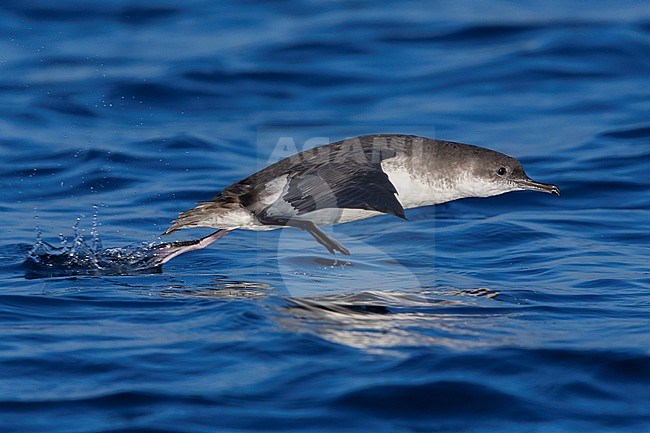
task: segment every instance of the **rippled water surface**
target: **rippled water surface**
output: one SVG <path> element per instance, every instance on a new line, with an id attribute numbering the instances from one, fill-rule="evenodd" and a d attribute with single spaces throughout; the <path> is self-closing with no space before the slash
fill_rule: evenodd
<path id="1" fill-rule="evenodd" d="M 495 432 L 650 431 L 650 10 L 645 2 L 317 2 L 97 1 L 79 2 L 4 1 L 0 7 L 0 195 L 0 432 L 201 432 L 214 431 Z M 333 233 L 353 254 L 336 259 L 298 230 L 231 233 L 207 249 L 181 256 L 162 267 L 148 267 L 146 253 L 177 213 L 291 151 L 345 137 L 378 132 L 411 133 L 486 146 L 518 157 L 534 179 L 559 184 L 562 197 L 523 192 L 407 211 L 408 222 L 389 216 L 334 227 Z M 201 237 L 209 230 L 180 231 L 171 241 Z"/>

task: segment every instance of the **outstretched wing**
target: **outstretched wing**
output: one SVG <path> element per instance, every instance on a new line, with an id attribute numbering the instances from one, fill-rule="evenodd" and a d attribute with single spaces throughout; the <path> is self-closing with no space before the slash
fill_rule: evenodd
<path id="1" fill-rule="evenodd" d="M 348 161 L 344 163 L 331 161 L 290 176 L 287 191 L 283 199 L 291 205 L 300 215 L 320 209 L 332 208 L 345 209 L 362 209 L 392 214 L 405 219 L 404 209 L 396 197 L 397 191 L 379 164 L 365 163 L 359 163 Z"/>

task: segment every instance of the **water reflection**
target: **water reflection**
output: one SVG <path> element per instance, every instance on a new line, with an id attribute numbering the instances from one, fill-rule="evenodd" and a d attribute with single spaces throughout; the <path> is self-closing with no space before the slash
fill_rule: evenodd
<path id="1" fill-rule="evenodd" d="M 280 327 L 286 330 L 313 335 L 338 344 L 371 351 L 382 351 L 410 346 L 447 347 L 457 349 L 467 349 L 498 344 L 503 345 L 513 341 L 513 337 L 499 332 L 497 319 L 512 314 L 514 309 L 504 306 L 499 301 L 497 292 L 487 289 L 466 291 L 455 289 L 431 290 L 414 293 L 386 292 L 367 292 L 307 298 L 287 298 L 287 304 L 281 307 L 277 320 Z"/>
<path id="2" fill-rule="evenodd" d="M 184 298 L 189 297 L 203 297 L 215 299 L 222 299 L 226 300 L 252 298 L 265 298 L 272 294 L 277 293 L 275 288 L 265 283 L 230 280 L 226 276 L 218 278 L 213 278 L 210 282 L 196 285 L 185 285 L 179 284 L 175 285 L 171 285 L 161 290 L 162 295 L 168 297 L 179 297 Z"/>
<path id="3" fill-rule="evenodd" d="M 383 352 L 405 353 L 399 348 L 410 347 L 443 347 L 464 350 L 482 347 L 511 345 L 520 340 L 521 336 L 508 330 L 510 321 L 521 313 L 525 303 L 514 297 L 489 288 L 480 288 L 465 290 L 452 287 L 431 287 L 409 291 L 387 291 L 371 290 L 302 297 L 286 296 L 283 288 L 256 281 L 236 280 L 226 276 L 211 277 L 209 281 L 200 281 L 200 277 L 194 276 L 161 289 L 161 294 L 166 297 L 181 298 L 196 297 L 228 301 L 237 300 L 258 300 L 253 308 L 266 310 L 278 329 L 284 332 L 306 334 L 338 344 L 374 353 Z M 524 329 L 523 336 L 528 335 Z"/>

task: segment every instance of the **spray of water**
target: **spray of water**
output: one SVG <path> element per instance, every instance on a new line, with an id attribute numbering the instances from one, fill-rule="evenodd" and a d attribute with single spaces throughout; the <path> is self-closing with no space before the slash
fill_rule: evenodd
<path id="1" fill-rule="evenodd" d="M 81 216 L 72 227 L 72 234 L 70 238 L 59 233 L 59 245 L 55 246 L 43 240 L 42 232 L 38 223 L 38 216 L 35 216 L 36 226 L 36 241 L 27 256 L 25 264 L 28 270 L 28 276 L 37 277 L 75 275 L 128 275 L 146 273 L 156 273 L 161 271 L 159 252 L 155 247 L 160 245 L 154 243 L 146 242 L 119 247 L 103 248 L 99 231 L 98 208 L 94 206 L 89 241 L 85 238 L 84 231 L 81 227 Z"/>

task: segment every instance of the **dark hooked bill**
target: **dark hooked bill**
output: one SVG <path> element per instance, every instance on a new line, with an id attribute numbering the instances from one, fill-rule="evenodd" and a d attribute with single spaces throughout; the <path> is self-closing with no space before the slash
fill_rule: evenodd
<path id="1" fill-rule="evenodd" d="M 522 180 L 515 181 L 525 189 L 539 191 L 560 196 L 560 190 L 556 185 L 552 184 L 547 184 L 535 181 L 529 178 Z"/>

